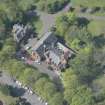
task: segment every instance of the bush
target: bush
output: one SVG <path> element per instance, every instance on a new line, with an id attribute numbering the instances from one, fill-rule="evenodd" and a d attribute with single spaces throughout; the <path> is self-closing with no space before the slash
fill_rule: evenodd
<path id="1" fill-rule="evenodd" d="M 57 12 L 63 8 L 70 0 L 47 0 L 46 2 L 44 1 L 39 1 L 37 6 L 39 6 L 37 7 L 41 10 L 47 11 L 49 13 L 53 13 Z"/>

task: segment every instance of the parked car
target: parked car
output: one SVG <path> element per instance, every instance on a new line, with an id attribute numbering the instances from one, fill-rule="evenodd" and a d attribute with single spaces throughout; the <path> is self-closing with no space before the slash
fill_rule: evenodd
<path id="1" fill-rule="evenodd" d="M 47 101 L 45 104 L 46 105 L 48 105 Z"/>

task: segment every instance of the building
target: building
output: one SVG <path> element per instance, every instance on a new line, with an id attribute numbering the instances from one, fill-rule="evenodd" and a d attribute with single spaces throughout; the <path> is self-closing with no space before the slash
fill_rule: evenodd
<path id="1" fill-rule="evenodd" d="M 68 60 L 72 55 L 73 53 L 74 52 L 67 47 L 58 41 L 57 37 L 55 35 L 54 36 L 52 32 L 47 32 L 36 44 L 31 50 L 31 56 L 33 60 L 39 62 L 43 61 L 47 63 L 47 64 L 53 68 L 59 70 L 57 69 L 62 69 L 66 67 Z"/>
<path id="2" fill-rule="evenodd" d="M 26 39 L 27 38 L 28 39 L 32 34 L 32 30 L 31 26 L 27 25 L 26 26 L 18 24 L 14 24 L 13 27 L 12 33 L 13 33 L 14 40 L 18 43 L 24 38 Z"/>

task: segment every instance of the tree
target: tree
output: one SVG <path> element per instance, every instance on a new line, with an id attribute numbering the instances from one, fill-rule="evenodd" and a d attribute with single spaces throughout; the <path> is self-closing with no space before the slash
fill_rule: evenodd
<path id="1" fill-rule="evenodd" d="M 74 71 L 71 69 L 69 69 L 65 71 L 66 72 L 62 74 L 62 77 L 63 81 L 62 79 L 65 90 L 64 93 L 64 99 L 70 104 L 72 102 L 72 98 L 77 92 L 77 88 L 81 85 L 79 80 L 78 79 L 77 75 L 75 75 Z"/>
<path id="2" fill-rule="evenodd" d="M 35 1 L 37 0 L 21 0 L 20 2 L 19 0 L 19 5 L 22 10 L 25 11 L 29 9 L 33 6 L 35 6 Z"/>
<path id="3" fill-rule="evenodd" d="M 105 99 L 105 84 L 104 83 L 105 79 L 105 75 L 101 75 L 101 76 L 93 81 L 92 85 L 92 89 L 95 90 L 95 95 L 94 93 L 95 101 L 95 102 L 100 103 L 104 101 Z"/>
<path id="4" fill-rule="evenodd" d="M 65 37 L 64 35 L 65 35 L 71 25 L 73 25 L 76 20 L 75 15 L 73 12 L 70 12 L 66 14 L 62 14 L 62 15 L 58 17 L 56 21 L 57 33 L 62 36 Z"/>
<path id="5" fill-rule="evenodd" d="M 6 61 L 12 58 L 12 57 L 15 53 L 15 48 L 13 46 L 9 45 L 5 45 L 2 49 L 2 51 L 0 53 L 0 67 L 4 66 L 2 65 L 6 63 L 4 62 L 8 62 Z"/>
<path id="6" fill-rule="evenodd" d="M 38 80 L 36 82 L 34 86 L 34 89 L 44 100 L 49 101 L 50 101 L 53 96 L 58 92 L 56 85 L 51 81 L 47 78 L 43 77 Z"/>
<path id="7" fill-rule="evenodd" d="M 34 90 L 39 94 L 43 94 L 44 86 L 46 83 L 46 82 L 50 81 L 46 78 L 44 77 L 42 78 L 39 79 L 39 81 L 38 79 L 34 85 Z"/>
<path id="8" fill-rule="evenodd" d="M 68 3 L 69 3 L 70 0 L 47 0 L 45 1 L 47 2 L 43 1 L 40 0 L 37 5 L 37 6 L 40 10 L 45 11 L 49 13 L 55 13 L 62 9 L 63 7 L 64 9 L 64 6 Z"/>
<path id="9" fill-rule="evenodd" d="M 74 71 L 72 69 L 68 69 L 62 74 L 62 78 L 63 80 L 62 81 L 64 85 L 65 88 L 70 88 L 74 89 L 78 87 L 80 84 L 79 80 L 78 79 L 77 75 L 75 75 Z"/>
<path id="10" fill-rule="evenodd" d="M 5 85 L 0 85 L 0 92 L 1 92 L 5 95 L 9 96 L 10 94 L 9 86 Z"/>
<path id="11" fill-rule="evenodd" d="M 4 65 L 3 66 L 5 67 L 3 67 L 6 71 L 7 69 L 7 73 L 8 71 L 10 75 L 15 78 L 19 78 L 19 77 L 23 72 L 25 68 L 25 65 L 21 63 L 23 62 L 18 61 L 15 59 L 11 59 L 7 61 L 6 61 Z"/>
<path id="12" fill-rule="evenodd" d="M 3 11 L 3 14 L 6 14 L 7 18 L 8 18 L 8 21 L 10 20 L 10 21 L 13 21 L 15 19 L 19 18 L 21 16 L 19 14 L 20 13 L 20 9 L 18 5 L 18 0 L 15 0 L 13 1 L 13 0 L 5 0 L 5 1 L 0 1 L 1 3 L 0 3 L 0 6 L 1 8 L 0 9 L 1 9 L 1 11 Z M 6 8 L 8 8 L 8 10 Z M 7 21 L 5 20 L 5 21 Z M 4 18 L 5 19 L 5 18 Z"/>
<path id="13" fill-rule="evenodd" d="M 52 98 L 50 98 L 49 102 L 48 100 L 49 105 L 63 105 L 64 100 L 63 97 L 62 93 L 59 93 L 59 92 L 55 94 L 54 95 Z"/>
<path id="14" fill-rule="evenodd" d="M 74 59 L 70 61 L 70 63 L 72 67 L 75 72 L 80 78 L 81 80 L 86 82 L 89 83 L 90 82 L 98 76 L 96 75 L 99 75 L 101 73 L 102 69 L 100 65 L 100 64 L 97 63 L 94 58 L 94 48 L 92 46 L 94 45 L 89 44 L 88 46 L 80 50 L 79 52 Z"/>
<path id="15" fill-rule="evenodd" d="M 78 39 L 74 39 L 70 44 L 70 46 L 71 48 L 76 50 L 77 52 L 80 48 L 79 44 L 80 42 L 80 40 Z"/>
<path id="16" fill-rule="evenodd" d="M 27 85 L 32 87 L 34 85 L 32 84 L 36 84 L 35 83 L 39 78 L 43 76 L 40 72 L 32 68 L 26 67 L 28 68 L 25 68 L 23 72 L 20 74 L 19 79 L 23 84 Z"/>
<path id="17" fill-rule="evenodd" d="M 43 96 L 46 98 L 44 99 L 50 100 L 53 96 L 53 94 L 54 96 L 57 91 L 55 84 L 50 82 L 48 82 L 44 85 Z"/>
<path id="18" fill-rule="evenodd" d="M 94 102 L 91 89 L 90 89 L 85 86 L 82 86 L 77 88 L 77 92 L 72 98 L 72 100 L 71 105 L 78 105 L 76 104 L 81 105 L 94 105 Z"/>

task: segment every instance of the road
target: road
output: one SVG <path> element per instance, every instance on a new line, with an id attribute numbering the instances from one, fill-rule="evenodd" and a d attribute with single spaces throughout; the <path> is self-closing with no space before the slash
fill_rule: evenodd
<path id="1" fill-rule="evenodd" d="M 27 99 L 28 102 L 32 105 L 45 105 L 45 103 L 40 101 L 39 101 L 38 97 L 39 98 L 38 96 L 34 94 L 32 95 L 26 91 L 25 92 L 21 97 Z M 1 78 L 0 76 L 0 83 L 6 84 L 14 87 L 20 88 L 13 80 L 8 74 L 4 73 L 3 74 Z"/>

